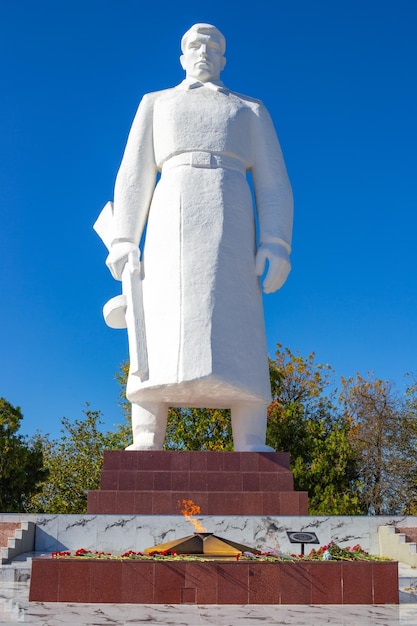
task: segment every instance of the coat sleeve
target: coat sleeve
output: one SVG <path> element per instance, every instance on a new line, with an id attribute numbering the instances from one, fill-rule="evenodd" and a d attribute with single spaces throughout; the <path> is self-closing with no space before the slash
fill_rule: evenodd
<path id="1" fill-rule="evenodd" d="M 259 224 L 260 245 L 270 243 L 281 243 L 290 254 L 291 250 L 293 215 L 293 195 L 281 149 L 275 129 L 269 113 L 261 102 L 257 109 L 252 130 L 253 160 L 251 171 L 255 198 L 256 208 Z"/>
<path id="2" fill-rule="evenodd" d="M 154 157 L 152 124 L 153 110 L 153 100 L 149 94 L 142 99 L 132 125 L 115 183 L 113 216 L 114 232 L 112 243 L 127 241 L 139 245 L 140 240 L 146 223 L 156 181 L 157 171 Z"/>

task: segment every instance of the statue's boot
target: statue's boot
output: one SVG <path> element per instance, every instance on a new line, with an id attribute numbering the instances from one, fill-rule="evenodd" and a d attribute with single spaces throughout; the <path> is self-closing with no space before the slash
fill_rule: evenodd
<path id="1" fill-rule="evenodd" d="M 238 403 L 231 408 L 232 433 L 233 433 L 234 451 L 245 452 L 274 452 L 273 448 L 265 444 L 266 437 L 267 417 L 267 405 L 263 403 L 256 403 L 248 402 L 246 403 Z"/>
<path id="2" fill-rule="evenodd" d="M 163 403 L 143 403 L 140 405 L 132 402 L 132 423 L 133 443 L 125 449 L 128 450 L 162 450 L 164 442 L 167 424 L 168 406 Z"/>

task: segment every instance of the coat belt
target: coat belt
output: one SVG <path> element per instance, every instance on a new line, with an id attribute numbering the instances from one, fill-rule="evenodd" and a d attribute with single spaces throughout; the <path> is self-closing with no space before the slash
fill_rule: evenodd
<path id="1" fill-rule="evenodd" d="M 187 166 L 212 169 L 217 168 L 229 169 L 237 171 L 243 175 L 246 175 L 246 169 L 244 163 L 237 158 L 225 155 L 221 155 L 203 151 L 191 151 L 189 152 L 185 152 L 172 156 L 163 163 L 162 172 L 180 166 Z"/>

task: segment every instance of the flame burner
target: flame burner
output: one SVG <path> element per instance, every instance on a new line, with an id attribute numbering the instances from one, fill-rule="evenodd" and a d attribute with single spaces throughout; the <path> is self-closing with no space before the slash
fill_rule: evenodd
<path id="1" fill-rule="evenodd" d="M 187 555 L 200 556 L 206 558 L 235 558 L 245 552 L 249 552 L 253 554 L 260 554 L 260 551 L 246 546 L 239 543 L 218 537 L 212 533 L 206 532 L 199 532 L 192 535 L 154 546 L 154 547 L 145 549 L 145 554 L 150 554 L 154 552 L 170 552 L 182 555 Z"/>

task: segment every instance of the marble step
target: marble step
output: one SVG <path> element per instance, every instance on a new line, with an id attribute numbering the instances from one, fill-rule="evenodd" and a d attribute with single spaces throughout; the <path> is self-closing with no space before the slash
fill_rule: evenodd
<path id="1" fill-rule="evenodd" d="M 7 537 L 7 543 L 1 547 L 0 558 L 0 569 L 9 562 L 20 554 L 34 549 L 35 525 L 32 521 L 21 521 L 15 529 L 13 533 Z"/>
<path id="2" fill-rule="evenodd" d="M 417 568 L 416 568 L 405 563 L 399 563 L 399 597 L 400 603 L 417 603 Z"/>
<path id="3" fill-rule="evenodd" d="M 37 552 L 28 552 L 19 554 L 8 563 L 0 566 L 0 581 L 5 582 L 25 582 L 30 580 L 32 562 L 32 558 L 36 556 L 41 556 L 41 553 Z"/>

